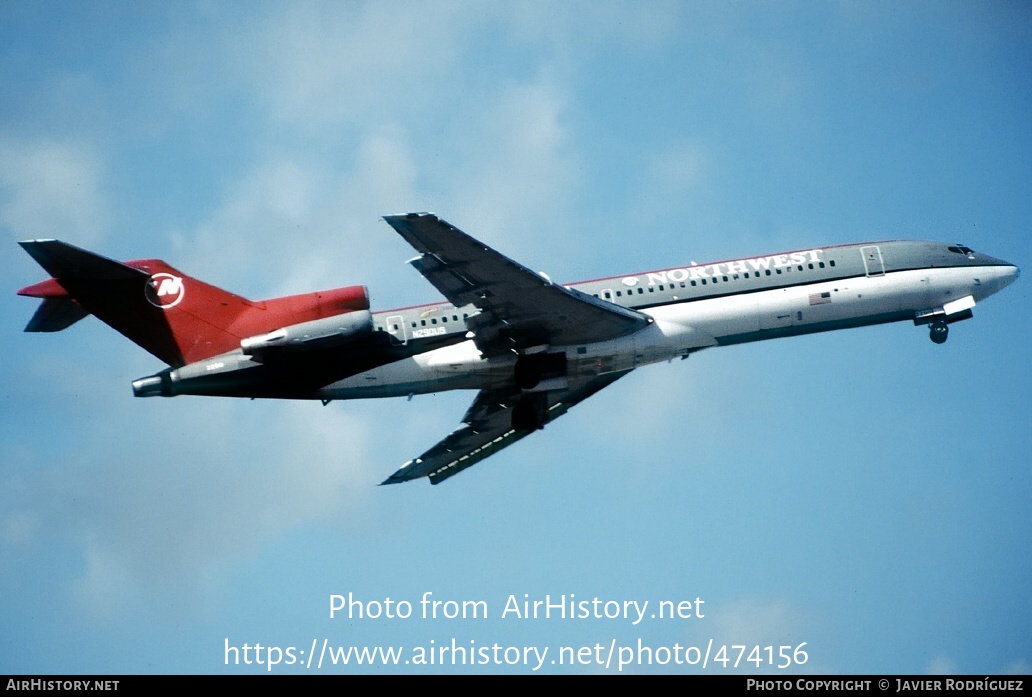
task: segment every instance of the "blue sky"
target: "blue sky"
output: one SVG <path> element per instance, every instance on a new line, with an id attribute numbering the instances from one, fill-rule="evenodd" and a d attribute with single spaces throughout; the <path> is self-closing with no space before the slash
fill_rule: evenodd
<path id="1" fill-rule="evenodd" d="M 135 400 L 128 383 L 161 368 L 156 360 L 91 318 L 56 336 L 21 333 L 35 305 L 14 292 L 44 277 L 15 241 L 53 236 L 116 258 L 160 257 L 192 275 L 254 299 L 352 284 L 367 284 L 376 310 L 435 300 L 436 291 L 404 262 L 413 252 L 378 216 L 429 209 L 526 265 L 566 281 L 845 242 L 906 238 L 959 241 L 1028 269 L 1032 218 L 1032 8 L 1021 2 L 619 3 L 95 3 L 13 1 L 0 4 L 0 299 L 7 348 L 0 374 L 0 673 L 245 672 L 267 667 L 225 665 L 225 645 L 414 647 L 447 644 L 513 647 L 609 646 L 806 645 L 804 672 L 1032 672 L 1029 539 L 1032 535 L 1029 285 L 1023 280 L 980 306 L 937 347 L 916 327 L 900 324 L 714 350 L 635 372 L 539 433 L 443 485 L 374 486 L 457 425 L 471 393 L 331 404 L 201 399 Z M 509 595 L 626 601 L 705 600 L 703 618 L 643 621 L 500 618 Z M 375 600 L 484 600 L 487 619 L 329 619 L 331 594 Z M 323 672 L 532 672 L 528 666 L 402 666 L 323 668 Z M 545 664 L 545 672 L 607 672 L 605 666 Z M 698 666 L 627 666 L 626 672 L 696 672 Z"/>

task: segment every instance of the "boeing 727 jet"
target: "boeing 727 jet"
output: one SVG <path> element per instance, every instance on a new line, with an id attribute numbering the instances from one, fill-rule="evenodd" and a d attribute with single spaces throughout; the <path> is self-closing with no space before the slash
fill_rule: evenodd
<path id="1" fill-rule="evenodd" d="M 684 266 L 563 285 L 504 256 L 432 214 L 418 213 L 384 218 L 419 254 L 409 262 L 439 290 L 446 300 L 415 307 L 371 313 L 367 288 L 356 286 L 254 302 L 196 280 L 157 259 L 118 262 L 56 240 L 22 241 L 21 246 L 53 277 L 18 292 L 43 300 L 25 331 L 59 332 L 91 313 L 167 364 L 169 368 L 132 382 L 136 397 L 191 395 L 331 400 L 404 396 L 457 389 L 478 390 L 458 429 L 382 482 L 388 485 L 425 477 L 435 485 L 541 428 L 637 367 L 688 355 L 706 348 L 897 321 L 927 326 L 932 342 L 945 343 L 951 324 L 971 317 L 973 306 L 1017 280 L 1018 267 L 956 243 L 889 241 L 812 248 L 764 256 Z"/>

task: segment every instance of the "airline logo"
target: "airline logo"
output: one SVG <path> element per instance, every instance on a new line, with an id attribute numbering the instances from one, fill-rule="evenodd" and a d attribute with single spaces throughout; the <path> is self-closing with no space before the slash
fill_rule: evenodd
<path id="1" fill-rule="evenodd" d="M 185 290 L 182 278 L 171 274 L 162 272 L 153 274 L 144 291 L 147 301 L 154 306 L 166 310 L 175 306 L 181 302 L 185 294 Z"/>
<path id="2" fill-rule="evenodd" d="M 680 282 L 699 279 L 705 279 L 739 273 L 753 272 L 759 275 L 765 271 L 796 265 L 820 263 L 824 249 L 814 249 L 801 252 L 725 262 L 701 266 L 695 265 L 688 267 L 650 273 L 645 276 L 647 286 L 652 286 L 662 283 Z M 621 278 L 621 283 L 629 287 L 637 286 L 642 280 L 639 276 Z"/>

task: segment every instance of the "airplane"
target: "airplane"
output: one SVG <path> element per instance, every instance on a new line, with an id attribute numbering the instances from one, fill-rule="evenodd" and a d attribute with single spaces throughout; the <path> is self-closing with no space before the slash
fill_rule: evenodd
<path id="1" fill-rule="evenodd" d="M 381 484 L 395 484 L 425 477 L 433 484 L 440 483 L 550 423 L 576 405 L 640 366 L 681 358 L 706 348 L 900 321 L 928 327 L 932 342 L 945 343 L 951 324 L 972 317 L 973 306 L 1018 279 L 1019 268 L 960 244 L 920 241 L 890 241 L 817 247 L 763 256 L 683 266 L 562 285 L 523 266 L 428 212 L 386 216 L 384 220 L 419 252 L 410 262 L 447 300 L 381 312 L 371 312 L 367 288 L 361 285 L 253 302 L 195 279 L 156 259 L 118 262 L 53 239 L 19 243 L 52 277 L 17 293 L 43 300 L 24 331 L 57 332 L 92 314 L 170 366 L 131 383 L 136 397 L 190 395 L 331 400 L 407 396 L 455 389 L 479 390 L 457 429 L 422 455 L 405 463 Z"/>

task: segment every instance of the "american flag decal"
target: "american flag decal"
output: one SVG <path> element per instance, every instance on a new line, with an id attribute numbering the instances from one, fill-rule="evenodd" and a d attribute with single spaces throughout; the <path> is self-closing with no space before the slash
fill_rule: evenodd
<path id="1" fill-rule="evenodd" d="M 828 304 L 832 302 L 830 292 L 823 292 L 821 293 L 814 293 L 809 295 L 809 304 L 812 306 L 817 305 Z"/>

